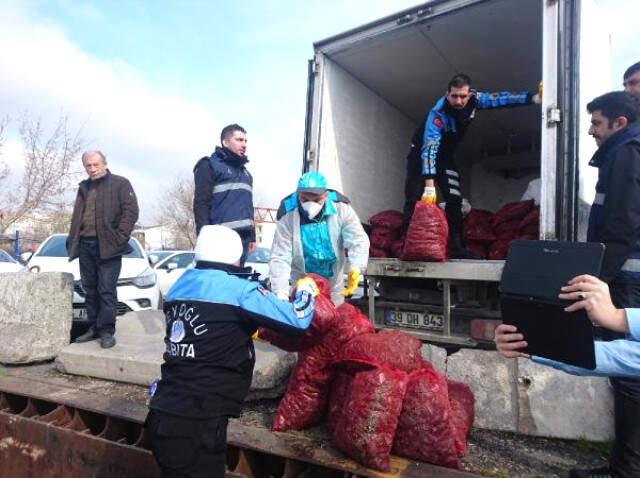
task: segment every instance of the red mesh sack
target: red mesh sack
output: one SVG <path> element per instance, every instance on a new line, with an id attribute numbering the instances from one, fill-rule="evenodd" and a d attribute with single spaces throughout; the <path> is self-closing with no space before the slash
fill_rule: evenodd
<path id="1" fill-rule="evenodd" d="M 386 250 L 372 247 L 370 247 L 369 253 L 369 257 L 374 258 L 383 258 L 388 257 L 388 254 Z"/>
<path id="2" fill-rule="evenodd" d="M 498 239 L 502 239 L 508 237 L 515 238 L 518 234 L 520 221 L 516 219 L 517 220 L 512 220 L 503 222 L 497 225 L 494 230 Z"/>
<path id="3" fill-rule="evenodd" d="M 372 229 L 370 237 L 370 242 L 371 246 L 380 249 L 389 249 L 394 241 L 396 241 L 400 236 L 399 230 L 376 226 Z"/>
<path id="4" fill-rule="evenodd" d="M 465 217 L 463 223 L 463 237 L 466 242 L 489 243 L 495 241 L 495 235 L 492 228 L 491 221 L 493 214 L 487 211 L 479 209 L 472 209 Z"/>
<path id="5" fill-rule="evenodd" d="M 320 340 L 320 336 L 314 336 L 307 330 L 304 335 L 296 336 L 288 336 L 263 327 L 260 327 L 258 335 L 260 339 L 266 341 L 283 350 L 291 352 L 298 352 L 306 350 L 317 344 Z"/>
<path id="6" fill-rule="evenodd" d="M 336 358 L 336 362 L 347 362 L 341 365 L 348 366 L 348 362 L 360 362 L 384 366 L 394 369 L 410 372 L 420 367 L 422 358 L 421 353 L 422 343 L 411 335 L 395 330 L 384 330 L 376 334 L 367 334 L 358 336 L 349 341 L 342 349 Z"/>
<path id="7" fill-rule="evenodd" d="M 481 258 L 484 259 L 487 257 L 487 247 L 485 244 L 479 243 L 467 242 L 466 245 L 467 250 L 476 256 Z"/>
<path id="8" fill-rule="evenodd" d="M 401 212 L 394 210 L 385 210 L 374 215 L 369 219 L 369 223 L 373 226 L 379 226 L 388 228 L 393 229 L 401 229 L 403 222 L 403 215 Z"/>
<path id="9" fill-rule="evenodd" d="M 525 217 L 520 220 L 519 229 L 522 229 L 528 226 L 533 225 L 538 225 L 540 218 L 540 211 L 539 207 L 535 207 L 533 210 L 528 213 Z"/>
<path id="10" fill-rule="evenodd" d="M 316 284 L 319 290 L 320 295 L 331 299 L 331 294 L 332 288 L 328 280 L 320 275 L 314 273 L 310 273 L 305 276 L 312 278 Z"/>
<path id="11" fill-rule="evenodd" d="M 316 425 L 324 420 L 327 406 L 329 384 L 332 377 L 331 363 L 343 345 L 357 335 L 374 332 L 373 324 L 359 310 L 350 304 L 344 303 L 336 309 L 339 318 L 328 332 L 322 336 L 320 341 L 309 349 L 299 354 L 298 361 L 290 377 L 286 393 L 279 404 L 272 422 L 272 431 L 300 430 Z"/>
<path id="12" fill-rule="evenodd" d="M 471 209 L 464 219 L 464 225 L 472 227 L 478 224 L 482 224 L 491 223 L 491 220 L 494 214 L 488 211 L 480 209 Z"/>
<path id="13" fill-rule="evenodd" d="M 328 425 L 331 432 L 335 430 L 337 423 L 341 420 L 347 396 L 352 379 L 351 374 L 343 371 L 337 371 L 331 383 L 328 408 Z"/>
<path id="14" fill-rule="evenodd" d="M 535 202 L 532 198 L 531 200 L 521 201 L 509 203 L 503 206 L 494 216 L 492 220 L 492 224 L 494 228 L 499 224 L 508 221 L 517 219 L 520 220 L 526 216 L 535 206 Z"/>
<path id="15" fill-rule="evenodd" d="M 535 235 L 537 240 L 538 237 L 539 239 L 539 224 L 535 223 L 537 224 L 531 224 L 521 229 L 521 231 L 520 231 L 522 235 Z"/>
<path id="16" fill-rule="evenodd" d="M 499 260 L 506 259 L 509 248 L 512 241 L 510 240 L 498 240 L 491 244 L 489 248 L 487 257 L 491 260 Z"/>
<path id="17" fill-rule="evenodd" d="M 454 431 L 454 437 L 457 451 L 460 456 L 466 454 L 467 448 L 467 438 L 474 421 L 475 413 L 475 398 L 473 392 L 469 386 L 461 382 L 451 381 L 447 381 L 449 400 L 451 406 L 452 414 L 451 420 Z"/>
<path id="18" fill-rule="evenodd" d="M 519 237 L 520 239 L 529 240 L 539 240 L 539 234 L 524 234 Z"/>
<path id="19" fill-rule="evenodd" d="M 457 450 L 451 420 L 451 408 L 448 395 L 447 383 L 444 377 L 431 368 L 427 367 L 415 371 L 410 374 L 402 411 L 399 418 L 393 448 L 395 454 L 411 459 L 428 462 L 453 468 L 458 468 Z"/>
<path id="20" fill-rule="evenodd" d="M 352 380 L 343 407 L 343 411 L 332 434 L 336 447 L 350 457 L 364 465 L 382 471 L 390 471 L 389 458 L 400 413 L 407 386 L 408 377 L 405 372 L 392 370 L 381 367 L 373 370 L 357 373 Z"/>
<path id="21" fill-rule="evenodd" d="M 401 257 L 403 249 L 404 243 L 404 238 L 403 240 L 402 238 L 395 241 L 391 244 L 390 251 L 389 250 L 390 257 L 398 258 Z"/>
<path id="22" fill-rule="evenodd" d="M 408 230 L 401 259 L 409 261 L 445 261 L 447 257 L 448 225 L 445 214 L 436 204 L 428 204 L 423 201 L 418 201 L 415 206 L 414 212 Z"/>

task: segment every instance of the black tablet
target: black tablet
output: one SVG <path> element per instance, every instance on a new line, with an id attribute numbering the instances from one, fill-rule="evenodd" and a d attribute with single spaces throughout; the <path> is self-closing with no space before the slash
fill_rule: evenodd
<path id="1" fill-rule="evenodd" d="M 581 243 L 554 241 L 536 241 L 516 240 L 511 245 L 502 274 L 500 286 L 500 297 L 502 318 L 504 323 L 515 325 L 524 336 L 529 345 L 523 352 L 544 357 L 588 369 L 594 369 L 596 365 L 594 352 L 593 327 L 584 310 L 568 314 L 563 310 L 569 303 L 557 298 L 561 288 L 573 277 L 583 274 L 599 276 L 605 245 L 597 243 Z"/>

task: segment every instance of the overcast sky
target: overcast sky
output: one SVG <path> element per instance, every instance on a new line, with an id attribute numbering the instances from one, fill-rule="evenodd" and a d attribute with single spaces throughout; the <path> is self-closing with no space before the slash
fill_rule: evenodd
<path id="1" fill-rule="evenodd" d="M 248 130 L 250 167 L 255 179 L 256 206 L 276 207 L 279 199 L 293 189 L 301 168 L 306 86 L 307 61 L 312 55 L 312 43 L 419 3 L 411 0 L 279 0 L 225 2 L 203 1 L 136 1 L 0 0 L 0 113 L 13 119 L 3 154 L 17 172 L 22 152 L 15 127 L 25 112 L 52 125 L 61 114 L 67 114 L 74 129 L 82 127 L 82 135 L 89 147 L 104 150 L 113 172 L 130 178 L 138 194 L 145 226 L 153 223 L 159 212 L 161 192 L 176 177 L 191 178 L 191 170 L 197 159 L 210 153 L 218 142 L 220 127 L 237 121 Z M 613 55 L 612 88 L 619 87 L 622 71 L 632 62 L 640 60 L 637 21 L 640 16 L 640 3 L 636 0 L 597 0 L 617 29 L 612 41 Z"/>

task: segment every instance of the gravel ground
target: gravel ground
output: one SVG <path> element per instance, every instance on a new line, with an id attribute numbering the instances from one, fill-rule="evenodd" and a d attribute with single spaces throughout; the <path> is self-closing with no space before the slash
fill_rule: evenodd
<path id="1" fill-rule="evenodd" d="M 505 478 L 566 477 L 571 468 L 593 468 L 605 465 L 608 452 L 608 444 L 553 439 L 525 436 L 512 433 L 473 429 L 468 440 L 468 453 L 461 461 L 462 470 L 488 477 Z M 266 428 L 270 427 L 272 417 L 279 401 L 269 401 L 251 402 L 246 405 L 240 419 L 243 424 Z M 320 426 L 305 431 L 293 433 L 318 439 L 330 441 L 329 433 L 325 426 Z"/>

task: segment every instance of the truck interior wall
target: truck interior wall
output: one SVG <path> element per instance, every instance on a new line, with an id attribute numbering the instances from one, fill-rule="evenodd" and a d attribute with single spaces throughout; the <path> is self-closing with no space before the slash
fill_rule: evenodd
<path id="1" fill-rule="evenodd" d="M 401 209 L 403 204 L 404 172 L 402 159 L 407 153 L 414 123 L 395 108 L 331 60 L 326 59 L 322 66 L 324 76 L 323 103 L 321 123 L 321 137 L 319 161 L 319 168 L 326 176 L 330 185 L 349 197 L 362 220 L 366 221 L 374 213 L 390 208 Z"/>
<path id="2" fill-rule="evenodd" d="M 535 91 L 542 70 L 542 2 L 533 0 L 490 0 L 420 22 L 410 24 L 355 42 L 323 46 L 321 53 L 325 67 L 323 83 L 321 140 L 319 150 L 319 166 L 353 201 L 363 221 L 379 210 L 402 207 L 406 155 L 413 130 L 424 120 L 426 113 L 446 90 L 446 84 L 453 74 L 463 72 L 471 76 L 474 87 L 482 91 Z M 529 181 L 540 174 L 540 106 L 530 106 L 490 111 L 479 111 L 457 152 L 457 162 L 463 178 L 463 193 L 475 207 L 495 210 L 506 202 L 519 200 Z"/>

